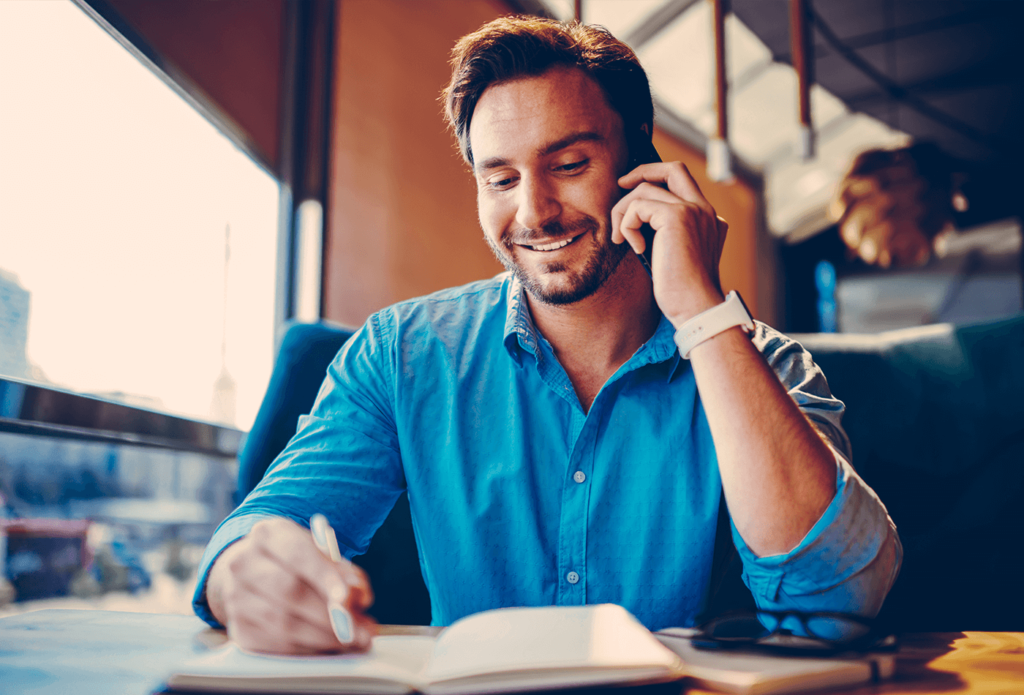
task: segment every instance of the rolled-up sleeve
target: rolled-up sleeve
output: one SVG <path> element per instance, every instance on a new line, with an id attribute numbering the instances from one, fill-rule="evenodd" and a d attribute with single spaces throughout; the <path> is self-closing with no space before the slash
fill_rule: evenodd
<path id="1" fill-rule="evenodd" d="M 386 318 L 376 314 L 347 342 L 330 366 L 310 414 L 300 417 L 295 435 L 270 466 L 261 482 L 218 527 L 201 560 L 193 603 L 196 615 L 213 625 L 218 625 L 206 602 L 206 586 L 211 565 L 228 546 L 245 536 L 262 518 L 285 517 L 307 527 L 309 517 L 318 512 L 324 514 L 337 533 L 340 550 L 348 559 L 365 551 L 373 535 L 406 487 L 393 415 L 393 347 Z"/>
<path id="2" fill-rule="evenodd" d="M 753 339 L 794 400 L 835 452 L 837 471 L 836 493 L 828 508 L 797 546 L 786 554 L 758 557 L 748 547 L 733 524 L 731 533 L 743 564 L 743 579 L 760 608 L 847 612 L 872 617 L 877 614 L 898 573 L 902 557 L 902 548 L 895 526 L 878 496 L 859 476 L 850 463 L 850 443 L 840 423 L 844 408 L 843 403 L 832 396 L 824 376 L 806 351 L 798 343 L 760 324 Z"/>

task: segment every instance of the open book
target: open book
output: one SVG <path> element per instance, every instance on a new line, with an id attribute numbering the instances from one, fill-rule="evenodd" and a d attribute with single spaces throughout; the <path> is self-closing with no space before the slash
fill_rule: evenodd
<path id="1" fill-rule="evenodd" d="M 487 694 L 591 686 L 634 685 L 671 681 L 687 677 L 696 686 L 749 695 L 800 692 L 868 683 L 890 677 L 895 669 L 893 655 L 861 655 L 850 658 L 816 658 L 701 651 L 690 646 L 688 629 L 669 629 L 653 635 L 622 607 L 608 604 L 584 606 L 498 609 L 475 614 L 454 623 L 439 636 L 377 636 L 369 653 L 337 656 L 283 657 L 245 652 L 232 644 L 183 665 L 167 679 L 167 687 L 176 691 L 313 693 L 402 695 L 416 691 L 430 695 Z"/>
<path id="2" fill-rule="evenodd" d="M 476 614 L 456 622 L 438 637 L 382 636 L 375 639 L 371 651 L 365 654 L 307 657 L 280 657 L 250 653 L 231 645 L 182 666 L 167 679 L 167 687 L 176 690 L 306 693 L 375 693 L 397 695 L 417 691 L 430 695 L 459 695 L 463 693 L 498 693 L 571 687 L 664 682 L 685 676 L 679 657 L 663 645 L 622 607 L 606 604 L 588 606 L 497 609 Z"/>

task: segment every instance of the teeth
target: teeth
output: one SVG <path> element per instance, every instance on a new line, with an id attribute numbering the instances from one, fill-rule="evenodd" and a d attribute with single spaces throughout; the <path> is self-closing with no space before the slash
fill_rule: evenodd
<path id="1" fill-rule="evenodd" d="M 550 244 L 542 245 L 537 245 L 531 246 L 532 249 L 538 251 L 551 251 L 565 246 L 574 241 L 576 237 L 572 237 L 558 242 L 554 242 Z"/>

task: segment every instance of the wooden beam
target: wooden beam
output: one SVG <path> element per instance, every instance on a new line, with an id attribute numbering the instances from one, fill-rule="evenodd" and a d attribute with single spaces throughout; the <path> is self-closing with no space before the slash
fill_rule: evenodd
<path id="1" fill-rule="evenodd" d="M 706 152 L 707 174 L 710 180 L 724 182 L 732 180 L 731 156 L 728 145 L 728 117 L 726 60 L 724 28 L 727 0 L 709 0 L 712 7 L 714 58 L 715 77 L 714 82 L 714 102 L 716 118 L 715 135 L 709 140 Z"/>
<path id="2" fill-rule="evenodd" d="M 813 62 L 813 48 L 810 38 L 810 24 L 807 9 L 807 0 L 791 0 L 789 9 L 791 49 L 793 64 L 798 76 L 798 99 L 800 130 L 800 154 L 805 160 L 814 156 L 814 141 L 810 97 L 810 89 L 813 82 L 812 72 Z"/>

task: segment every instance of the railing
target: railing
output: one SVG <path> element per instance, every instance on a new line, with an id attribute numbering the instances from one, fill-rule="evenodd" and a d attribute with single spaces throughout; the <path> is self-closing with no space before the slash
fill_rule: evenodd
<path id="1" fill-rule="evenodd" d="M 235 428 L 185 418 L 96 397 L 79 394 L 8 377 L 0 377 L 0 431 L 23 434 L 90 441 L 116 443 L 192 452 L 227 458 L 237 457 L 244 432 Z"/>

